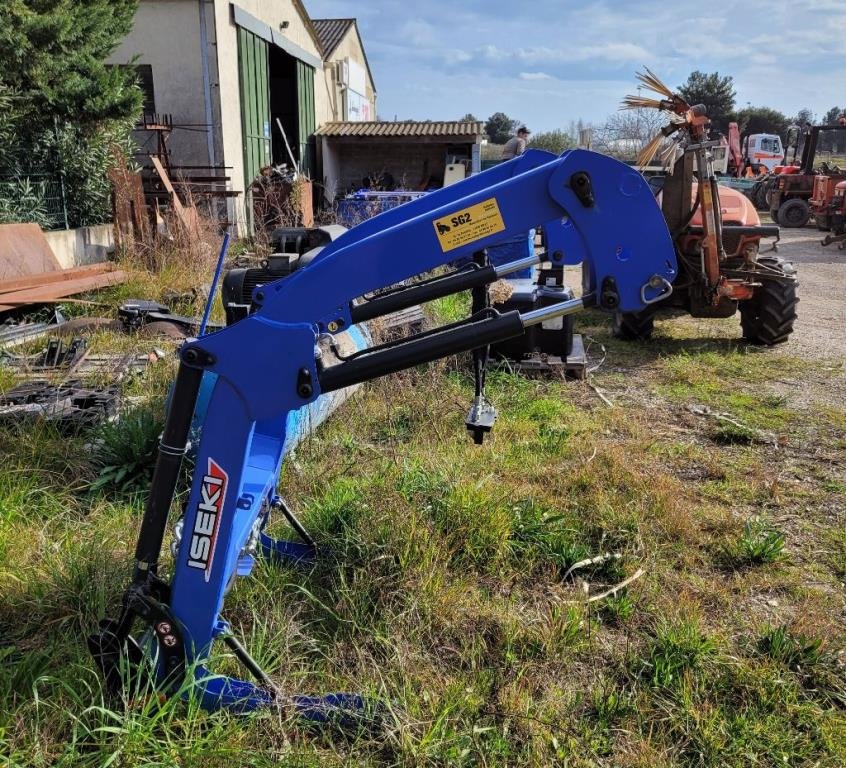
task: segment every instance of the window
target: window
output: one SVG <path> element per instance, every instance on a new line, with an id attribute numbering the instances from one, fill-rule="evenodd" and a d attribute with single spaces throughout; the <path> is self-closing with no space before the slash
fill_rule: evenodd
<path id="1" fill-rule="evenodd" d="M 143 104 L 142 109 L 144 114 L 152 114 L 156 112 L 152 69 L 152 65 L 148 64 L 139 64 L 135 65 L 107 65 L 110 66 L 115 66 L 121 69 L 134 71 L 138 85 L 142 92 Z"/>
<path id="2" fill-rule="evenodd" d="M 780 152 L 780 148 L 781 150 L 779 139 L 775 138 L 763 138 L 761 141 L 761 151 L 765 152 L 776 153 Z"/>
<path id="3" fill-rule="evenodd" d="M 138 83 L 143 95 L 143 113 L 156 113 L 152 68 L 151 64 L 142 64 L 133 66 L 136 72 Z"/>

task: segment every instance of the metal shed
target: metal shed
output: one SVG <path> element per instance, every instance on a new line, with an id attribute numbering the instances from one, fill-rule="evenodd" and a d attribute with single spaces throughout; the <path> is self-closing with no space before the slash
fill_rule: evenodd
<path id="1" fill-rule="evenodd" d="M 464 163 L 470 173 L 480 171 L 480 147 L 484 133 L 483 123 L 476 121 L 382 121 L 357 122 L 327 122 L 316 131 L 320 168 L 327 202 L 331 203 L 336 197 L 367 185 L 366 181 L 376 178 L 385 186 L 406 189 L 423 189 L 442 185 L 447 163 Z"/>

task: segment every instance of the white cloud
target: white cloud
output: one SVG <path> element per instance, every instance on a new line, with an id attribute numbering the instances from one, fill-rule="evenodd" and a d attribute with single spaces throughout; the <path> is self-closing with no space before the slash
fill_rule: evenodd
<path id="1" fill-rule="evenodd" d="M 513 54 L 521 61 L 534 63 L 549 62 L 578 62 L 599 59 L 616 62 L 633 61 L 639 62 L 653 59 L 653 55 L 641 46 L 631 43 L 609 42 L 577 46 L 563 46 L 559 48 L 552 48 L 543 46 L 517 49 Z"/>
<path id="2" fill-rule="evenodd" d="M 530 81 L 550 80 L 554 79 L 553 76 L 544 72 L 538 71 L 536 72 L 520 72 L 518 76 L 521 80 Z"/>

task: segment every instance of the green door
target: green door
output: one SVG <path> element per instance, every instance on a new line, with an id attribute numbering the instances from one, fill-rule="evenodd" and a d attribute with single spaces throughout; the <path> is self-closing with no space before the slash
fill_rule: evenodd
<path id="1" fill-rule="evenodd" d="M 297 83 L 299 159 L 302 171 L 314 179 L 316 170 L 314 143 L 313 135 L 316 127 L 314 90 L 315 72 L 314 68 L 297 59 L 296 63 Z"/>
<path id="2" fill-rule="evenodd" d="M 244 159 L 245 190 L 249 189 L 262 167 L 271 164 L 271 137 L 268 68 L 268 43 L 249 31 L 238 27 L 238 51 Z M 248 217 L 251 206 L 248 199 Z"/>

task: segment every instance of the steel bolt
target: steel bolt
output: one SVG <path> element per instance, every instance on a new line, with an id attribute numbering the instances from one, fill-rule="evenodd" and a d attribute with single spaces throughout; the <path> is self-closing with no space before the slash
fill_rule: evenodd
<path id="1" fill-rule="evenodd" d="M 156 630 L 159 634 L 166 635 L 170 633 L 172 628 L 168 622 L 163 621 L 156 625 Z"/>
<path id="2" fill-rule="evenodd" d="M 167 647 L 170 648 L 174 647 L 177 643 L 177 638 L 173 635 L 167 634 L 162 639 L 163 644 Z"/>
<path id="3" fill-rule="evenodd" d="M 327 325 L 327 330 L 331 333 L 333 333 L 337 331 L 339 327 L 338 323 L 335 321 L 330 321 Z"/>

